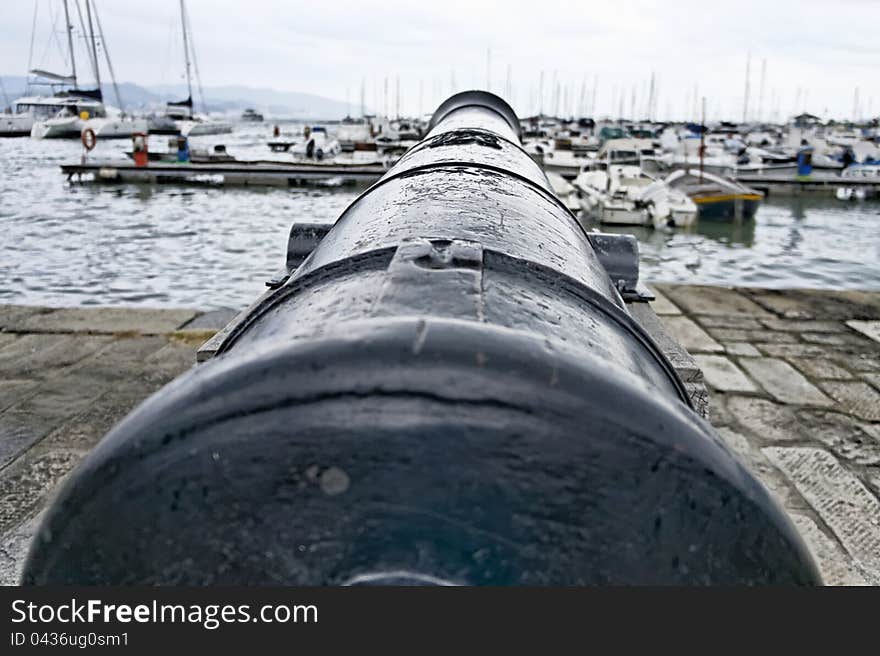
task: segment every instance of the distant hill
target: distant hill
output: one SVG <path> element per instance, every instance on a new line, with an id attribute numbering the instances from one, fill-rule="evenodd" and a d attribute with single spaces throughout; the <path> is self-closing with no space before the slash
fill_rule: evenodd
<path id="1" fill-rule="evenodd" d="M 239 112 L 246 108 L 253 108 L 271 117 L 284 118 L 303 118 L 340 119 L 349 112 L 349 105 L 344 102 L 309 93 L 280 91 L 268 88 L 255 88 L 238 85 L 203 87 L 208 110 L 214 112 Z M 171 85 L 142 86 L 133 83 L 123 82 L 118 85 L 122 100 L 127 109 L 149 110 L 159 108 L 167 101 L 184 99 L 187 93 L 186 85 Z M 2 81 L 10 102 L 25 94 L 26 78 L 19 76 L 2 76 Z M 102 89 L 106 103 L 116 106 L 117 102 L 112 85 L 104 84 Z M 194 99 L 197 111 L 202 110 L 198 90 L 194 89 Z M 351 107 L 351 112 L 357 112 L 359 108 Z"/>

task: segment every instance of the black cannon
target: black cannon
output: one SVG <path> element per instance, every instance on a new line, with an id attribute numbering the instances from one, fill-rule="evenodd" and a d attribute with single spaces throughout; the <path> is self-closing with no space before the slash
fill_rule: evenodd
<path id="1" fill-rule="evenodd" d="M 465 92 L 445 101 L 434 114 L 427 136 L 345 211 L 306 258 L 281 276 L 272 290 L 221 338 L 216 359 L 197 367 L 153 396 L 111 431 L 73 474 L 48 512 L 30 553 L 23 580 L 32 584 L 502 584 L 563 585 L 615 583 L 706 584 L 820 583 L 818 572 L 794 528 L 760 484 L 733 458 L 709 425 L 695 414 L 680 378 L 622 301 L 634 282 L 617 273 L 608 241 L 585 231 L 554 194 L 540 168 L 521 147 L 518 118 L 503 100 L 486 92 Z"/>

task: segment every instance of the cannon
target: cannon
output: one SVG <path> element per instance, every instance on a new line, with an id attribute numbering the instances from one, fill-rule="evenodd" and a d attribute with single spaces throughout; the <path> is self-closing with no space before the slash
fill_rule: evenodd
<path id="1" fill-rule="evenodd" d="M 618 584 L 816 584 L 822 582 L 807 550 L 783 511 L 692 407 L 686 388 L 657 344 L 628 310 L 625 297 L 640 294 L 627 258 L 633 242 L 587 232 L 554 194 L 542 171 L 521 146 L 519 119 L 503 100 L 487 92 L 465 92 L 450 97 L 434 113 L 427 135 L 345 210 L 335 224 L 289 244 L 288 265 L 266 294 L 217 338 L 216 355 L 153 395 L 112 430 L 70 477 L 47 512 L 22 574 L 26 584 L 551 585 Z"/>

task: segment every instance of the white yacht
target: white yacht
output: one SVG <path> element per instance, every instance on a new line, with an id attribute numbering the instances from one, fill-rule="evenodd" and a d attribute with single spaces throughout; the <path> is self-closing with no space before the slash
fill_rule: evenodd
<path id="1" fill-rule="evenodd" d="M 651 226 L 656 228 L 689 226 L 697 216 L 697 205 L 683 193 L 671 188 L 662 180 L 656 179 L 644 172 L 638 165 L 597 163 L 594 168 L 586 168 L 577 177 L 573 183 L 579 195 L 582 217 L 594 220 L 604 224 Z"/>
<path id="2" fill-rule="evenodd" d="M 30 137 L 38 139 L 51 138 L 79 138 L 88 120 L 106 116 L 106 111 L 103 104 L 100 91 L 86 91 L 74 89 L 68 92 L 62 92 L 42 102 L 33 102 L 32 107 L 46 107 L 55 113 L 50 117 L 41 120 L 35 116 L 30 133 Z M 20 104 L 27 99 L 20 99 L 16 105 Z"/>
<path id="3" fill-rule="evenodd" d="M 0 115 L 0 136 L 10 137 L 15 136 L 31 136 L 34 125 L 59 118 L 66 118 L 74 113 L 78 116 L 81 111 L 100 114 L 104 111 L 102 103 L 94 98 L 83 95 L 93 93 L 74 89 L 70 91 L 60 91 L 52 95 L 34 95 L 18 98 L 13 104 L 13 113 Z M 55 84 L 58 79 L 68 80 L 42 71 L 30 71 L 34 74 L 50 76 L 54 79 L 44 84 Z M 57 120 L 59 124 L 67 121 Z M 38 81 L 31 84 L 43 84 Z M 72 136 L 80 136 L 78 132 Z"/>

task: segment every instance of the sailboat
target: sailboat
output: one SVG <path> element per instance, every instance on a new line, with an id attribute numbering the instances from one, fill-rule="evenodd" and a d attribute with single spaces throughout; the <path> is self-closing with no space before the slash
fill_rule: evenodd
<path id="1" fill-rule="evenodd" d="M 77 82 L 76 65 L 73 44 L 73 25 L 70 19 L 68 0 L 63 0 L 66 25 L 68 52 L 71 69 L 70 75 L 62 75 L 39 69 L 31 69 L 28 74 L 35 77 L 29 79 L 28 86 L 49 86 L 51 90 L 60 89 L 49 95 L 36 95 L 19 98 L 15 102 L 15 112 L 3 125 L 3 131 L 19 134 L 25 131 L 34 138 L 61 137 L 79 137 L 84 121 L 83 116 L 101 116 L 106 114 L 99 82 L 95 89 L 79 89 Z"/>
<path id="2" fill-rule="evenodd" d="M 233 126 L 230 122 L 220 121 L 205 115 L 195 114 L 193 110 L 192 75 L 192 64 L 195 60 L 195 52 L 191 45 L 190 28 L 184 1 L 180 0 L 181 23 L 183 36 L 184 56 L 188 95 L 185 100 L 167 103 L 164 113 L 150 118 L 149 132 L 153 133 L 166 134 L 170 133 L 191 136 L 229 133 L 233 131 Z M 198 78 L 198 68 L 196 63 L 195 70 Z M 199 89 L 201 85 L 199 80 Z"/>

